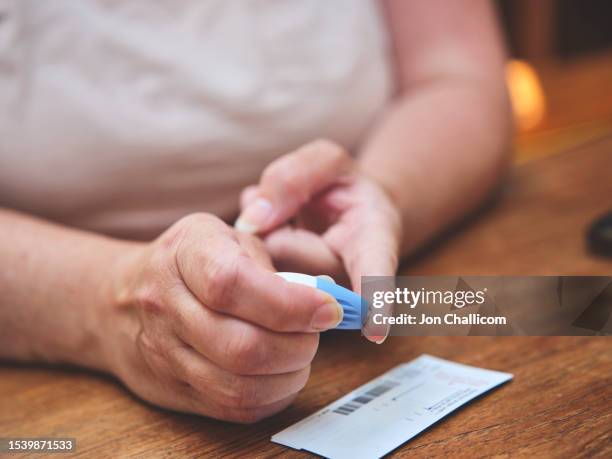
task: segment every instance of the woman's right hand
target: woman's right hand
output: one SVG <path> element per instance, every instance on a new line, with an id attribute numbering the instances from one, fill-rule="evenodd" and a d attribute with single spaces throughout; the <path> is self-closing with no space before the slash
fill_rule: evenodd
<path id="1" fill-rule="evenodd" d="M 342 320 L 342 310 L 332 297 L 316 289 L 287 282 L 275 274 L 270 260 L 259 240 L 251 236 L 237 233 L 216 217 L 206 214 L 194 214 L 180 220 L 152 243 L 138 246 L 126 253 L 118 263 L 112 289 L 115 307 L 101 315 L 105 360 L 109 369 L 134 392 L 147 401 L 168 408 L 236 422 L 253 422 L 286 408 L 307 382 L 311 362 L 318 346 L 319 332 L 336 326 Z"/>

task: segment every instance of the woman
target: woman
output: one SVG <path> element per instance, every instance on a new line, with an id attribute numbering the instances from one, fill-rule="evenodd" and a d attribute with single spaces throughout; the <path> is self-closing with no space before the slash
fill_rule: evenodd
<path id="1" fill-rule="evenodd" d="M 466 2 L 375 0 L 198 2 L 64 1 L 4 5 L 2 28 L 2 126 L 0 150 L 0 287 L 0 352 L 3 357 L 25 361 L 66 362 L 112 373 L 139 396 L 160 406 L 240 422 L 251 422 L 284 409 L 306 383 L 320 331 L 335 327 L 343 312 L 330 296 L 306 287 L 289 284 L 272 273 L 278 269 L 345 277 L 357 291 L 363 275 L 394 275 L 399 258 L 481 202 L 503 172 L 510 133 L 510 117 L 504 85 L 504 56 L 491 5 L 484 0 Z M 241 215 L 232 229 L 240 193 Z M 381 343 L 385 336 L 370 336 Z"/>

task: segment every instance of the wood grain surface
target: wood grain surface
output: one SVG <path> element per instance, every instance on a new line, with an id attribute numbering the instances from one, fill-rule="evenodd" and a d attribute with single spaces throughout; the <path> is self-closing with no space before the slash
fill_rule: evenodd
<path id="1" fill-rule="evenodd" d="M 77 438 L 77 455 L 98 458 L 112 457 L 305 456 L 301 453 L 270 443 L 270 436 L 394 366 L 426 353 L 464 363 L 514 373 L 515 380 L 466 406 L 395 451 L 393 455 L 416 457 L 494 457 L 612 457 L 612 337 L 391 337 L 382 345 L 367 344 L 356 332 L 333 332 L 324 334 L 308 385 L 289 409 L 265 421 L 250 426 L 234 425 L 199 417 L 168 412 L 140 402 L 110 377 L 79 370 L 5 364 L 0 367 L 0 436 L 60 436 Z M 612 139 L 607 138 L 557 156 L 529 163 L 515 169 L 495 205 L 462 225 L 401 268 L 404 274 L 597 274 L 612 275 L 612 261 L 590 255 L 584 245 L 584 231 L 594 217 L 612 208 Z"/>

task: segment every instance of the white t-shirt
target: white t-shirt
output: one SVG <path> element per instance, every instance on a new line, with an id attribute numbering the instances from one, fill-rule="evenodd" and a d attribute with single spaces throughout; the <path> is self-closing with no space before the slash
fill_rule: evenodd
<path id="1" fill-rule="evenodd" d="M 208 211 L 230 219 L 237 211 L 239 190 L 257 180 L 263 168 L 274 158 L 314 138 L 327 137 L 351 148 L 356 146 L 392 94 L 392 82 L 385 25 L 375 0 L 17 0 L 0 3 L 0 205 L 39 215 L 76 226 L 116 234 L 157 233 L 188 212 Z"/>

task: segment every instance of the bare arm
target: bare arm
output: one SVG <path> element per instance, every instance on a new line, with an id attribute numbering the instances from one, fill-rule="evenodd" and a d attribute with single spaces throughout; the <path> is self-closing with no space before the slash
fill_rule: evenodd
<path id="1" fill-rule="evenodd" d="M 468 2 L 386 0 L 385 5 L 389 26 L 395 48 L 397 80 L 399 93 L 396 101 L 373 131 L 361 153 L 360 163 L 363 170 L 378 181 L 393 197 L 403 217 L 402 253 L 406 253 L 480 203 L 500 177 L 506 164 L 512 128 L 510 110 L 505 88 L 504 65 L 504 51 L 496 24 L 493 7 L 488 0 L 472 0 Z"/>
<path id="2" fill-rule="evenodd" d="M 505 88 L 504 53 L 491 6 L 487 0 L 452 2 L 441 0 L 387 0 L 385 5 L 395 50 L 398 91 L 394 101 L 370 133 L 355 164 L 341 146 L 329 141 L 312 142 L 272 162 L 263 173 L 258 184 L 244 190 L 242 198 L 243 211 L 236 224 L 240 230 L 264 235 L 269 250 L 277 264 L 287 270 L 329 274 L 342 281 L 347 273 L 354 289 L 359 291 L 362 275 L 394 275 L 400 258 L 480 203 L 499 180 L 506 165 L 511 129 L 511 116 Z M 293 216 L 302 214 L 301 227 L 286 225 Z"/>
<path id="3" fill-rule="evenodd" d="M 110 307 L 112 294 L 109 288 L 109 281 L 114 275 L 114 265 L 119 256 L 130 244 L 93 234 L 66 228 L 14 212 L 0 209 L 0 258 L 2 266 L 0 273 L 0 357 L 34 361 L 69 362 L 100 369 L 106 367 L 101 350 L 99 329 L 102 309 Z"/>
<path id="4" fill-rule="evenodd" d="M 269 258 L 258 240 L 248 235 L 236 234 L 222 221 L 210 214 L 194 214 L 181 219 L 154 241 L 147 243 L 122 241 L 64 227 L 0 208 L 0 357 L 24 361 L 61 362 L 85 366 L 112 373 L 140 397 L 163 407 L 241 422 L 252 422 L 285 408 L 306 383 L 318 342 L 318 332 L 336 326 L 342 318 L 342 309 L 329 295 L 312 288 L 289 283 L 274 274 Z M 266 304 L 268 314 L 261 314 L 260 304 Z"/>

